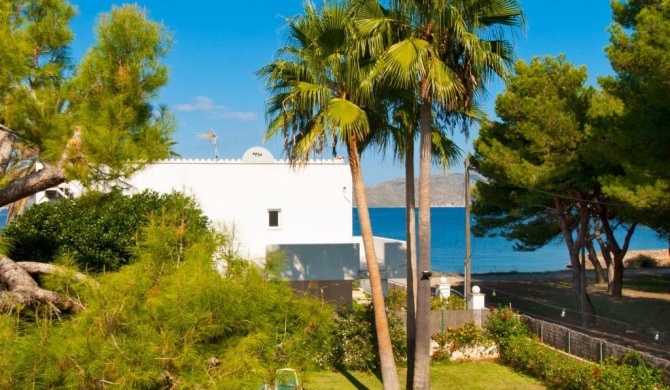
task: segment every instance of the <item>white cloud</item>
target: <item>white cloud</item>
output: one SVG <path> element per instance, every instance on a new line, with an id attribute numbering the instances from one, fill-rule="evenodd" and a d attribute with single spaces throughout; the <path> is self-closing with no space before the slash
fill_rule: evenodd
<path id="1" fill-rule="evenodd" d="M 192 112 L 193 111 L 207 111 L 205 112 L 224 110 L 225 108 L 224 106 L 218 105 L 213 104 L 213 100 L 211 98 L 203 96 L 198 96 L 194 98 L 196 102 L 195 104 L 180 104 L 176 105 L 176 109 L 180 111 Z"/>
<path id="2" fill-rule="evenodd" d="M 255 113 L 251 112 L 239 112 L 227 111 L 225 112 L 220 114 L 219 116 L 226 119 L 233 119 L 243 121 L 248 121 L 257 119 L 257 117 Z"/>
<path id="3" fill-rule="evenodd" d="M 257 119 L 257 115 L 252 112 L 243 112 L 233 111 L 222 105 L 215 104 L 211 98 L 204 96 L 196 96 L 194 104 L 178 104 L 175 106 L 177 111 L 191 112 L 195 112 L 197 111 L 210 113 L 220 118 L 244 121 L 249 121 Z"/>

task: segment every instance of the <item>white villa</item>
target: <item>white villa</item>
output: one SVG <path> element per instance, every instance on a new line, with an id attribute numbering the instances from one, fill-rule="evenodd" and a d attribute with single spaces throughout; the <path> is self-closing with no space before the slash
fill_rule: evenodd
<path id="1" fill-rule="evenodd" d="M 285 160 L 275 160 L 269 151 L 261 147 L 252 147 L 238 160 L 168 160 L 154 163 L 130 177 L 131 192 L 149 189 L 162 193 L 180 191 L 194 197 L 214 225 L 234 233 L 234 242 L 240 256 L 262 264 L 268 252 L 282 251 L 289 264 L 282 277 L 290 281 L 294 288 L 320 296 L 329 301 L 351 301 L 351 282 L 356 279 L 365 279 L 367 269 L 360 237 L 354 237 L 352 230 L 352 185 L 349 165 L 341 158 L 311 161 L 301 167 L 291 167 Z M 376 252 L 384 280 L 405 277 L 405 245 L 403 241 L 375 238 Z"/>
<path id="2" fill-rule="evenodd" d="M 180 191 L 194 198 L 216 228 L 225 229 L 234 236 L 234 248 L 241 257 L 262 265 L 268 253 L 281 251 L 288 264 L 281 277 L 289 281 L 294 289 L 317 295 L 327 301 L 352 301 L 352 280 L 367 279 L 367 266 L 361 238 L 353 236 L 352 206 L 352 184 L 349 165 L 341 158 L 308 161 L 304 166 L 291 167 L 287 161 L 275 159 L 269 151 L 261 147 L 252 147 L 246 151 L 241 159 L 190 160 L 184 159 L 155 162 L 130 177 L 128 193 L 136 193 L 147 189 L 162 193 Z M 375 247 L 385 291 L 388 279 L 406 278 L 406 245 L 404 241 L 375 237 Z M 60 197 L 76 197 L 83 191 L 76 183 L 67 183 L 35 195 L 28 203 L 40 203 Z"/>

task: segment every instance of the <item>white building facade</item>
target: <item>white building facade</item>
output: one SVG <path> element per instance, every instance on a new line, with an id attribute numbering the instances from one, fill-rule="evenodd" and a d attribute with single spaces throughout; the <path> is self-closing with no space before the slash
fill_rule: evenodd
<path id="1" fill-rule="evenodd" d="M 291 167 L 286 161 L 274 159 L 270 152 L 259 146 L 248 150 L 240 160 L 174 160 L 157 162 L 134 174 L 128 181 L 133 192 L 148 189 L 162 193 L 179 191 L 193 197 L 216 227 L 223 227 L 233 233 L 238 252 L 242 257 L 254 260 L 265 259 L 267 245 L 292 244 L 331 244 L 352 243 L 352 185 L 349 167 L 342 159 L 318 160 L 311 161 L 303 166 Z"/>
<path id="2" fill-rule="evenodd" d="M 294 288 L 319 296 L 328 301 L 350 301 L 352 280 L 367 279 L 367 267 L 361 237 L 353 237 L 352 181 L 349 165 L 341 158 L 310 161 L 300 166 L 291 166 L 286 160 L 275 160 L 269 151 L 261 147 L 253 147 L 246 151 L 241 159 L 192 160 L 186 159 L 154 162 L 131 176 L 127 181 L 129 194 L 150 190 L 160 193 L 181 192 L 194 198 L 215 228 L 229 232 L 233 237 L 234 248 L 241 257 L 262 264 L 269 252 L 283 252 L 286 267 L 280 276 L 291 283 Z M 406 278 L 406 242 L 375 237 L 375 247 L 380 271 L 385 289 L 389 278 Z M 29 203 L 40 203 L 62 197 L 77 197 L 85 190 L 77 183 L 67 183 L 35 195 Z"/>
<path id="3" fill-rule="evenodd" d="M 134 174 L 127 180 L 128 188 L 127 193 L 136 193 L 148 190 L 164 193 L 178 191 L 194 198 L 216 229 L 228 231 L 232 235 L 234 248 L 241 257 L 262 264 L 269 252 L 283 252 L 286 267 L 280 277 L 291 282 L 294 288 L 316 294 L 329 301 L 351 301 L 351 281 L 368 278 L 367 267 L 361 237 L 353 237 L 352 181 L 349 165 L 341 158 L 310 161 L 300 166 L 292 166 L 285 160 L 275 160 L 269 151 L 261 147 L 253 147 L 245 152 L 241 159 L 231 160 L 170 160 L 155 162 Z M 402 241 L 374 237 L 375 249 L 381 275 L 385 286 L 388 279 L 406 278 L 406 243 Z M 76 183 L 68 183 L 38 194 L 30 201 L 39 203 L 62 197 L 77 197 L 85 190 Z"/>

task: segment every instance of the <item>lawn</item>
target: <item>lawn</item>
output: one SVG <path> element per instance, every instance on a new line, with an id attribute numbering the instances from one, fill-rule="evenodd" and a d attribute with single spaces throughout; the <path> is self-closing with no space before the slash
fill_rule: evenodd
<path id="1" fill-rule="evenodd" d="M 509 390 L 546 389 L 543 385 L 535 379 L 519 374 L 504 366 L 492 362 L 466 363 L 433 362 L 431 366 L 431 389 L 436 390 L 446 389 L 455 390 L 461 389 L 482 390 Z M 383 387 L 379 377 L 371 373 L 349 372 L 345 371 L 337 372 L 326 371 L 322 372 L 313 372 L 302 378 L 304 389 L 336 390 L 353 389 L 382 389 Z M 399 373 L 403 389 L 405 382 L 406 369 L 402 368 Z"/>

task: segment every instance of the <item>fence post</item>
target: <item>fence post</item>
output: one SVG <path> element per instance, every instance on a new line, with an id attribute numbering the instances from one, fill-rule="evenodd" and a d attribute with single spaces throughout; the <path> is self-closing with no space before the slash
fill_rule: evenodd
<path id="1" fill-rule="evenodd" d="M 443 334 L 445 330 L 444 327 L 444 310 L 441 310 L 441 331 Z"/>
<path id="2" fill-rule="evenodd" d="M 567 335 L 567 353 L 569 354 L 571 353 L 570 338 L 570 333 L 568 330 Z"/>
<path id="3" fill-rule="evenodd" d="M 603 347 L 602 340 L 600 340 L 599 343 L 599 362 L 602 362 L 603 358 Z"/>

